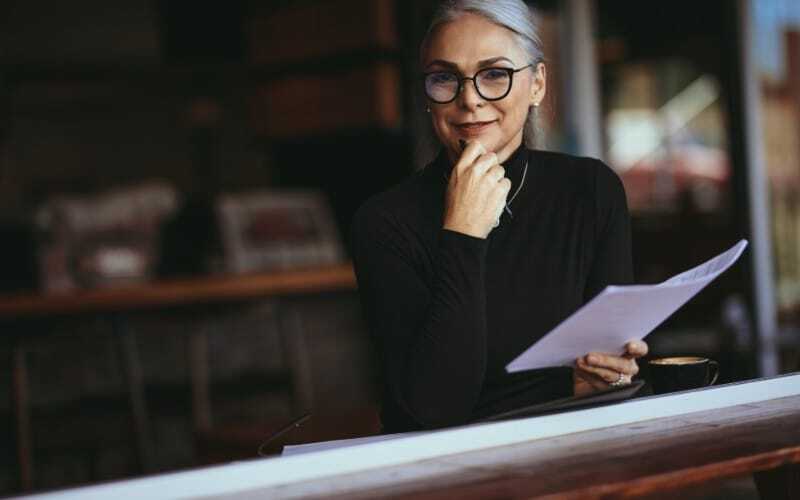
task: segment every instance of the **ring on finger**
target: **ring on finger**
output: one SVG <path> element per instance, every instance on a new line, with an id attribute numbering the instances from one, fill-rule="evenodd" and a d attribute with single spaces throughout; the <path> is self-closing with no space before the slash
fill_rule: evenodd
<path id="1" fill-rule="evenodd" d="M 610 388 L 611 387 L 619 387 L 627 385 L 629 385 L 631 382 L 630 378 L 629 378 L 624 374 L 620 372 L 618 376 L 617 380 L 614 381 L 609 383 Z"/>

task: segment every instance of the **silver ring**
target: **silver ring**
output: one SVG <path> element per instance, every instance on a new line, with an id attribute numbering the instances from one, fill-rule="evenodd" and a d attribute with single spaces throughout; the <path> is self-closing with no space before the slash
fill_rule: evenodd
<path id="1" fill-rule="evenodd" d="M 618 379 L 613 382 L 609 383 L 610 388 L 611 387 L 619 387 L 624 386 L 630 384 L 630 380 L 627 379 L 624 374 L 620 372 L 619 375 Z"/>
<path id="2" fill-rule="evenodd" d="M 500 223 L 500 219 L 498 219 L 500 218 L 496 219 L 495 224 L 494 222 L 493 228 L 495 228 L 499 227 Z"/>

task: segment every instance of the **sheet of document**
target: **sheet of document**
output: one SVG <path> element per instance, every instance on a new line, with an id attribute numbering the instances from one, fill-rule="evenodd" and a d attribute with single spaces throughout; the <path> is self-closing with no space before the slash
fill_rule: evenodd
<path id="1" fill-rule="evenodd" d="M 285 445 L 281 454 L 283 456 L 292 456 L 320 451 L 344 448 L 358 445 L 374 443 L 423 434 L 423 432 L 409 432 L 405 433 L 401 433 L 371 436 L 357 438 L 327 441 L 295 445 Z"/>
<path id="2" fill-rule="evenodd" d="M 742 240 L 728 250 L 700 265 L 655 285 L 608 286 L 599 294 L 506 366 L 508 373 L 544 367 L 573 365 L 575 359 L 589 352 L 604 352 L 622 355 L 626 342 L 633 340 L 641 340 L 707 285 L 735 263 L 746 247 L 748 241 Z"/>

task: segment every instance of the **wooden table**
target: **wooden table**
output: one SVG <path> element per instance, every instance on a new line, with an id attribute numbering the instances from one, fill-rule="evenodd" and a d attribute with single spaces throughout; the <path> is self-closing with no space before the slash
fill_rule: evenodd
<path id="1" fill-rule="evenodd" d="M 797 499 L 800 456 L 800 374 L 791 375 L 664 396 L 647 397 L 608 406 L 504 422 L 476 425 L 288 457 L 240 462 L 227 465 L 55 492 L 44 497 L 56 500 L 119 498 L 199 498 L 206 499 L 253 498 L 407 498 L 411 499 L 624 498 L 653 496 L 669 499 L 706 482 L 756 473 L 766 498 Z"/>
<path id="2" fill-rule="evenodd" d="M 356 283 L 351 264 L 343 264 L 324 268 L 245 275 L 234 275 L 158 282 L 149 284 L 48 295 L 30 294 L 0 296 L 0 322 L 4 327 L 0 334 L 11 339 L 13 347 L 12 372 L 13 394 L 21 488 L 26 491 L 34 485 L 28 378 L 25 349 L 21 342 L 33 332 L 26 327 L 36 320 L 82 315 L 101 315 L 109 318 L 115 337 L 121 344 L 131 407 L 134 419 L 139 457 L 144 471 L 149 472 L 153 447 L 140 363 L 134 334 L 125 320 L 126 315 L 137 311 L 218 304 L 268 298 L 287 300 L 306 295 L 356 290 Z M 208 393 L 207 352 L 205 336 L 201 333 L 190 337 L 189 351 L 195 426 L 202 429 L 210 426 L 210 397 Z M 309 405 L 311 391 L 304 345 L 298 326 L 301 320 L 293 308 L 277 307 L 282 332 L 292 331 L 295 335 L 284 335 L 293 369 L 294 386 L 299 389 L 301 405 Z"/>
<path id="3" fill-rule="evenodd" d="M 505 498 L 595 499 L 657 496 L 679 498 L 681 492 L 691 493 L 693 488 L 703 491 L 702 486 L 706 483 L 758 473 L 761 488 L 784 493 L 774 498 L 800 499 L 797 465 L 800 459 L 800 395 L 771 401 L 626 425 L 615 428 L 587 432 L 479 453 L 469 453 L 429 462 L 430 466 L 459 467 L 458 472 L 405 485 L 387 484 L 361 491 L 357 496 L 367 498 L 404 498 L 426 500 Z M 355 498 L 349 492 L 335 498 Z"/>

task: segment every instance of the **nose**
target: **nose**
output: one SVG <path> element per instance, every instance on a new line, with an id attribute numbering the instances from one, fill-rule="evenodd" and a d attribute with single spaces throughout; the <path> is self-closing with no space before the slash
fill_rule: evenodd
<path id="1" fill-rule="evenodd" d="M 458 99 L 458 102 L 461 107 L 468 110 L 472 110 L 478 107 L 483 102 L 483 98 L 478 93 L 473 79 L 465 79 Z"/>

